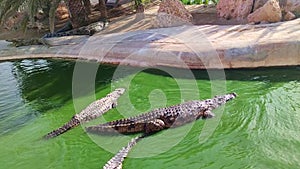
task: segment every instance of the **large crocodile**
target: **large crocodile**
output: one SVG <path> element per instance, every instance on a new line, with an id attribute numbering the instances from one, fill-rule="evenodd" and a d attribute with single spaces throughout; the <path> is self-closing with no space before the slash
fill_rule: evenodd
<path id="1" fill-rule="evenodd" d="M 107 95 L 107 96 L 92 103 L 84 109 L 79 113 L 74 115 L 69 122 L 65 124 L 61 127 L 51 132 L 44 136 L 44 138 L 48 139 L 54 137 L 55 137 L 85 122 L 95 119 L 111 109 L 116 107 L 118 98 L 125 92 L 125 88 L 117 88 L 112 92 Z"/>
<path id="2" fill-rule="evenodd" d="M 103 169 L 122 169 L 122 163 L 126 157 L 129 152 L 133 147 L 140 139 L 158 131 L 172 127 L 180 126 L 193 121 L 200 118 L 204 119 L 214 117 L 214 114 L 210 111 L 224 104 L 228 101 L 233 99 L 237 96 L 235 92 L 221 96 L 215 96 L 214 98 L 201 101 L 197 100 L 191 101 L 176 105 L 164 108 L 160 108 L 134 117 L 118 120 L 94 126 L 88 127 L 85 129 L 89 132 L 98 133 L 112 133 L 110 132 L 131 133 L 142 132 L 143 134 L 134 138 L 129 142 L 127 146 L 123 147 L 119 152 L 104 165 Z"/>
<path id="3" fill-rule="evenodd" d="M 237 95 L 234 93 L 224 95 L 220 96 L 216 96 L 212 99 L 200 100 L 195 100 L 168 107 L 163 108 L 159 108 L 143 114 L 133 117 L 117 120 L 93 126 L 86 127 L 86 131 L 93 133 L 115 133 L 117 132 L 125 134 L 136 133 L 141 132 L 146 134 L 150 134 L 167 128 L 180 126 L 193 121 L 200 118 L 204 118 L 203 119 L 212 117 L 215 115 L 210 111 L 224 104 L 228 101 L 234 99 Z"/>

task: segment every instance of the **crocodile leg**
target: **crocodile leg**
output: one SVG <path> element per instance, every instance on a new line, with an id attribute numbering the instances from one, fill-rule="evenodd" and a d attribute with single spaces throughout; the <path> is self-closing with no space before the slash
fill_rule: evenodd
<path id="1" fill-rule="evenodd" d="M 167 128 L 165 122 L 163 120 L 159 119 L 155 119 L 154 121 L 151 121 L 145 124 L 145 128 L 144 130 L 146 134 L 149 134 L 154 133 L 162 130 L 166 128 Z"/>
<path id="2" fill-rule="evenodd" d="M 202 115 L 202 119 L 212 118 L 216 116 L 215 115 L 211 110 L 206 110 L 208 111 L 204 111 L 204 113 Z"/>

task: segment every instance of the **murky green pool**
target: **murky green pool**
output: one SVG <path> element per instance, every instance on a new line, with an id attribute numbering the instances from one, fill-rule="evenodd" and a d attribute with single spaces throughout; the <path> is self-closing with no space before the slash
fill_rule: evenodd
<path id="1" fill-rule="evenodd" d="M 153 69 L 143 70 L 127 67 L 116 67 L 86 63 L 78 63 L 66 61 L 42 60 L 22 60 L 13 62 L 0 62 L 0 168 L 7 169 L 30 169 L 53 168 L 58 169 L 79 168 L 99 169 L 128 141 L 130 136 L 100 136 L 87 134 L 82 127 L 78 127 L 54 139 L 46 140 L 41 139 L 43 135 L 68 121 L 72 116 L 97 98 L 103 97 L 113 89 L 117 87 L 127 87 L 127 93 L 120 98 L 118 108 L 109 112 L 99 119 L 86 125 L 89 125 L 141 113 L 157 107 L 162 107 L 175 104 L 198 97 L 202 99 L 209 98 L 219 92 L 236 92 L 240 97 L 215 111 L 217 117 L 206 121 L 200 120 L 192 124 L 159 133 L 145 139 L 138 143 L 124 163 L 124 169 L 141 168 L 197 168 L 300 168 L 300 67 L 256 69 L 245 69 L 207 72 L 203 71 L 193 71 L 192 76 L 184 70 L 167 68 L 163 71 Z M 176 78 L 171 77 L 172 72 L 176 74 Z M 227 79 L 222 80 L 223 76 Z"/>

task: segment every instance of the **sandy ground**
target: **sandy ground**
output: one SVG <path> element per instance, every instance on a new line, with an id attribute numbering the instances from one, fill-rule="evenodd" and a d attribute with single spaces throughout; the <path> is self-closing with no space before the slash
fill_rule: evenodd
<path id="1" fill-rule="evenodd" d="M 160 1 L 155 1 L 147 5 L 145 11 L 145 18 L 141 20 L 136 19 L 136 15 L 133 10 L 132 3 L 126 3 L 116 8 L 110 9 L 109 12 L 110 22 L 109 27 L 104 30 L 101 34 L 116 33 L 132 31 L 139 30 L 143 30 L 153 28 L 152 23 L 157 13 L 159 6 Z M 198 25 L 206 25 L 204 24 L 213 25 L 222 25 L 241 24 L 241 21 L 228 20 L 222 19 L 217 17 L 216 10 L 215 6 L 195 5 L 189 5 L 185 7 L 192 13 L 193 17 L 193 24 Z M 11 39 L 15 38 L 20 39 L 26 39 L 34 37 L 40 37 L 49 32 L 49 29 L 45 28 L 39 30 L 37 29 L 27 29 L 25 32 L 21 30 L 8 30 L 0 27 L 0 40 Z M 96 7 L 94 7 L 90 16 L 89 16 L 92 21 L 96 21 L 100 14 Z M 57 22 L 56 29 L 58 29 L 63 26 L 66 20 L 62 20 Z"/>

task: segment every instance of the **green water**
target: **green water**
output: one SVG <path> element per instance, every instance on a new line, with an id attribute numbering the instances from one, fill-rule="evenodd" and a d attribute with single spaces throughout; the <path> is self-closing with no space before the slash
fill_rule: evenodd
<path id="1" fill-rule="evenodd" d="M 0 62 L 0 169 L 30 169 L 53 168 L 57 169 L 74 168 L 82 169 L 86 168 L 93 169 L 101 168 L 114 154 L 130 140 L 130 136 L 100 136 L 87 134 L 82 127 L 78 127 L 54 139 L 45 141 L 41 139 L 43 135 L 65 123 L 76 113 L 86 106 L 96 98 L 100 98 L 104 96 L 116 87 L 127 87 L 127 92 L 120 98 L 118 108 L 110 111 L 101 118 L 86 125 L 90 125 L 106 121 L 134 115 L 156 108 L 175 104 L 198 97 L 202 99 L 209 98 L 219 92 L 235 92 L 239 95 L 236 99 L 215 111 L 217 118 L 206 120 L 199 120 L 192 124 L 158 133 L 139 142 L 130 153 L 130 157 L 125 160 L 123 168 L 196 168 L 293 168 L 300 168 L 300 68 L 296 67 L 238 70 L 208 72 L 204 71 L 193 71 L 193 76 L 189 76 L 187 71 L 176 69 L 165 69 L 165 72 L 152 69 L 134 73 L 134 68 L 125 67 L 121 68 L 101 65 L 94 76 L 93 71 L 96 64 L 80 63 L 81 69 L 85 69 L 82 74 L 75 71 L 77 65 L 73 62 L 46 60 L 23 60 L 12 62 Z M 173 79 L 168 72 L 177 72 L 178 76 Z M 208 133 L 208 137 L 201 137 L 204 133 Z M 227 81 L 221 79 L 224 74 Z M 91 84 L 89 79 L 94 80 Z"/>

